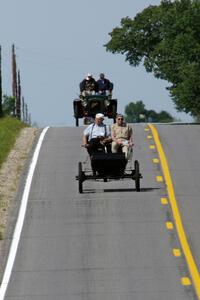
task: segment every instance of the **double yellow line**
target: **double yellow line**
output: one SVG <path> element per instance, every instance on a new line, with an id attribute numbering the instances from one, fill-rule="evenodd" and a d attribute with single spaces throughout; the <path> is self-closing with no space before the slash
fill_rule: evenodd
<path id="1" fill-rule="evenodd" d="M 182 222 L 174 191 L 174 189 L 166 157 L 159 138 L 158 132 L 155 126 L 151 124 L 148 124 L 151 130 L 159 155 L 165 181 L 166 183 L 169 200 L 172 210 L 172 212 L 177 232 L 182 249 L 183 252 L 187 263 L 191 278 L 198 297 L 199 300 L 200 298 L 200 275 L 196 264 L 194 259 L 187 239 Z"/>

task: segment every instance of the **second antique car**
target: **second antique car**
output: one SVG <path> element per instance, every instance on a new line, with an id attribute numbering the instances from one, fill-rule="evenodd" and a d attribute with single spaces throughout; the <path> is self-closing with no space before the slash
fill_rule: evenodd
<path id="1" fill-rule="evenodd" d="M 83 96 L 78 99 L 73 100 L 73 106 L 75 121 L 76 126 L 79 126 L 79 119 L 83 118 L 84 119 L 83 124 L 87 124 L 91 123 L 94 119 L 95 115 L 100 112 L 104 114 L 104 116 L 108 118 L 113 120 L 115 123 L 115 119 L 117 111 L 117 99 L 112 99 L 111 95 L 106 95 L 95 94 L 91 95 L 87 95 L 83 97 Z"/>

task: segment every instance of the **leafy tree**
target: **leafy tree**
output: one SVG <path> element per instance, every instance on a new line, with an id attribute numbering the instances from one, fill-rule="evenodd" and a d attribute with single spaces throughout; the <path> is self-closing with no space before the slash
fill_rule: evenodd
<path id="1" fill-rule="evenodd" d="M 144 103 L 141 101 L 137 101 L 136 103 L 132 102 L 130 103 L 125 107 L 126 121 L 132 123 L 139 122 L 140 118 L 140 115 L 144 114 L 145 116 L 145 112 L 146 112 Z"/>
<path id="2" fill-rule="evenodd" d="M 126 59 L 131 66 L 137 66 L 142 62 L 147 72 L 152 72 L 156 78 L 164 79 L 171 85 L 167 87 L 174 102 L 177 110 L 186 112 L 196 117 L 200 117 L 200 0 L 177 0 L 173 1 L 167 0 L 163 0 L 159 6 L 149 6 L 140 13 L 136 15 L 133 20 L 128 17 L 121 19 L 121 26 L 114 28 L 110 34 L 111 40 L 105 46 L 107 51 L 114 53 L 120 53 L 125 55 Z"/>
<path id="3" fill-rule="evenodd" d="M 160 111 L 162 112 L 158 113 L 153 110 L 149 110 L 145 109 L 145 106 L 143 102 L 141 101 L 137 101 L 136 103 L 132 102 L 125 106 L 125 118 L 126 122 L 131 123 L 146 122 L 146 121 L 151 122 L 172 122 L 175 120 L 174 119 L 171 115 L 171 114 L 165 111 Z"/>
<path id="4" fill-rule="evenodd" d="M 174 120 L 174 119 L 171 115 L 171 114 L 166 111 L 162 110 L 161 112 L 157 114 L 157 120 L 158 122 L 162 122 L 166 123 L 169 122 L 173 122 Z"/>
<path id="5" fill-rule="evenodd" d="M 3 115 L 12 115 L 14 114 L 15 106 L 15 98 L 11 96 L 3 95 L 3 101 L 2 105 L 3 111 Z"/>

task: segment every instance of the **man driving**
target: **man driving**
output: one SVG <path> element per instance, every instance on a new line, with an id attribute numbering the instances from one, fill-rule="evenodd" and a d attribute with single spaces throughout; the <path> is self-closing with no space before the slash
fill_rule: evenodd
<path id="1" fill-rule="evenodd" d="M 103 123 L 104 117 L 105 116 L 101 113 L 97 113 L 95 117 L 95 123 L 91 124 L 84 130 L 83 135 L 83 145 L 86 149 L 87 147 L 88 152 L 90 155 L 94 152 L 98 152 L 99 150 L 104 151 L 105 149 L 106 144 L 107 144 L 112 141 L 111 140 L 109 127 L 107 126 Z"/>
<path id="2" fill-rule="evenodd" d="M 81 95 L 85 96 L 87 92 L 96 92 L 97 90 L 97 84 L 91 73 L 88 73 L 85 79 L 82 80 L 79 85 L 80 87 L 80 91 Z"/>

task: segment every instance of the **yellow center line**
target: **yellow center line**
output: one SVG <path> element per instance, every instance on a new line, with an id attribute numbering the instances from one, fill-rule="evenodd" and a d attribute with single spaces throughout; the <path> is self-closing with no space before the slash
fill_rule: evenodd
<path id="1" fill-rule="evenodd" d="M 199 300 L 200 300 L 200 277 L 198 268 L 194 259 L 187 239 L 183 225 L 177 202 L 171 177 L 167 161 L 162 145 L 159 138 L 158 132 L 155 126 L 151 124 L 149 124 L 149 126 L 153 135 L 154 140 L 157 147 L 157 151 L 158 151 L 163 172 L 167 188 L 168 196 L 169 200 L 172 210 L 174 221 L 179 239 L 188 267 L 194 286 L 197 295 Z M 185 285 L 189 285 L 189 280 L 184 278 L 181 282 Z"/>

